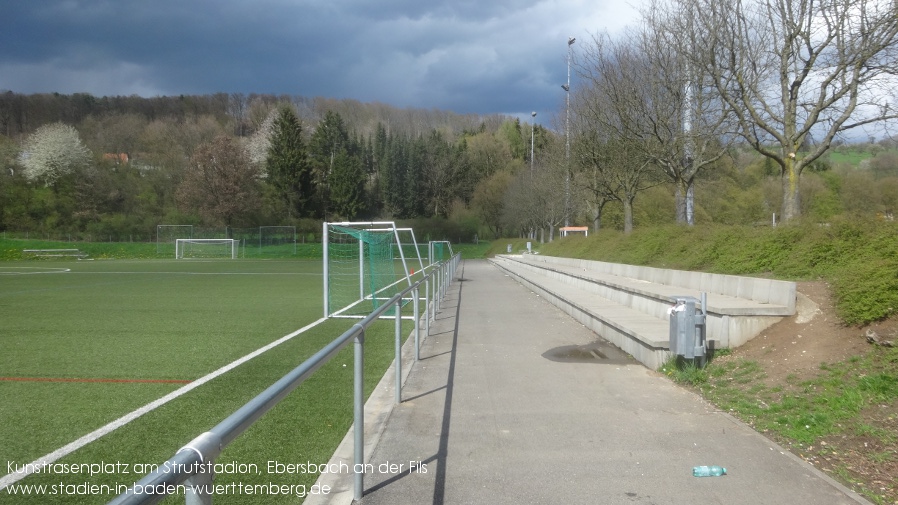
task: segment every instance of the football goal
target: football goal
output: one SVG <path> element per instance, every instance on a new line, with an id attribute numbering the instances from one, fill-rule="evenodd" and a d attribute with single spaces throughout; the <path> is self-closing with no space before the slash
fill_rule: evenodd
<path id="1" fill-rule="evenodd" d="M 175 241 L 175 259 L 194 258 L 223 258 L 236 259 L 238 256 L 239 245 L 240 241 L 233 239 L 179 239 Z"/>
<path id="2" fill-rule="evenodd" d="M 403 289 L 411 284 L 410 273 L 398 231 L 393 222 L 344 222 L 340 223 L 323 223 L 324 304 L 325 317 L 365 317 Z"/>
<path id="3" fill-rule="evenodd" d="M 452 257 L 453 253 L 450 242 L 446 241 L 432 241 L 428 243 L 428 259 L 430 264 L 435 264 L 447 260 Z"/>

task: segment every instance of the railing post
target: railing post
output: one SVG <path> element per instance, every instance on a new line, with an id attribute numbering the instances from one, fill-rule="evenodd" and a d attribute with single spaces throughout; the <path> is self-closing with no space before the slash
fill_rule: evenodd
<path id="1" fill-rule="evenodd" d="M 440 269 L 440 308 L 443 308 L 443 298 L 446 298 L 446 286 L 449 282 L 449 275 L 447 275 L 449 270 L 449 263 L 447 260 Z"/>
<path id="2" fill-rule="evenodd" d="M 329 284 L 328 280 L 329 276 L 329 266 L 328 228 L 327 223 L 323 222 L 323 229 L 322 241 L 323 247 L 323 294 L 324 316 L 326 318 L 330 316 L 329 295 Z"/>
<path id="3" fill-rule="evenodd" d="M 395 390 L 395 404 L 401 404 L 401 378 L 402 372 L 401 349 L 401 297 L 395 307 L 395 377 L 396 381 Z"/>
<path id="4" fill-rule="evenodd" d="M 419 290 L 417 286 L 412 290 L 413 300 L 414 323 L 415 343 L 415 359 L 417 362 L 420 358 L 420 326 L 419 322 L 420 318 L 419 309 Z"/>
<path id="5" fill-rule="evenodd" d="M 362 500 L 364 481 L 364 350 L 365 330 L 361 330 L 355 337 L 354 346 L 354 389 L 353 393 L 354 413 L 354 501 Z"/>
<path id="6" fill-rule="evenodd" d="M 210 491 L 212 488 L 212 473 L 200 473 L 188 478 L 185 482 L 185 505 L 212 505 L 212 495 Z M 209 461 L 209 468 L 214 467 L 214 461 Z"/>
<path id="7" fill-rule="evenodd" d="M 430 275 L 425 280 L 425 336 L 429 336 L 430 332 Z"/>
<path id="8" fill-rule="evenodd" d="M 437 276 L 436 283 L 434 289 L 434 294 L 435 308 L 434 315 L 435 317 L 440 308 L 442 296 L 441 295 L 442 290 L 443 272 L 444 265 L 441 264 L 437 270 Z"/>

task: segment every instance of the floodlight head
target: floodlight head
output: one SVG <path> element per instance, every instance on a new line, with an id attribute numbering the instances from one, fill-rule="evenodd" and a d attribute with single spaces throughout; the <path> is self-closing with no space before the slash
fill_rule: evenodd
<path id="1" fill-rule="evenodd" d="M 531 111 L 531 116 L 534 117 L 536 117 L 537 113 L 538 112 L 533 111 L 532 113 Z"/>
<path id="2" fill-rule="evenodd" d="M 570 90 L 569 86 L 566 84 L 562 84 L 561 87 L 567 92 L 571 91 Z"/>
<path id="3" fill-rule="evenodd" d="M 576 40 L 575 37 L 569 37 L 568 44 L 569 46 L 573 44 L 575 41 Z"/>

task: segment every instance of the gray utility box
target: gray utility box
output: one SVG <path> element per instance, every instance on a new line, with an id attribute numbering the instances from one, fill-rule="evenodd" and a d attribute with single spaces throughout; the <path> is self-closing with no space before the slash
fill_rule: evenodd
<path id="1" fill-rule="evenodd" d="M 705 359 L 707 344 L 705 332 L 705 320 L 706 294 L 702 293 L 702 300 L 689 296 L 673 296 L 674 306 L 669 310 L 670 316 L 670 326 L 669 349 L 672 354 L 690 359 L 698 358 Z M 700 305 L 701 311 L 697 310 Z"/>

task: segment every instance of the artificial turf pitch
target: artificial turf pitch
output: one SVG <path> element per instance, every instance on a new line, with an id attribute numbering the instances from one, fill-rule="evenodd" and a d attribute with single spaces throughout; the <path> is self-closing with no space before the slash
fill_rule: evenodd
<path id="1" fill-rule="evenodd" d="M 285 260 L 117 260 L 111 261 L 12 262 L 0 264 L 0 449 L 0 470 L 10 470 L 49 453 L 82 436 L 322 317 L 321 261 Z M 162 462 L 197 435 L 209 429 L 351 326 L 351 320 L 329 320 L 146 414 L 59 460 L 57 470 L 89 467 L 71 464 L 117 463 L 92 474 L 65 472 L 35 473 L 15 485 L 49 486 L 37 494 L 11 496 L 9 487 L 0 491 L 0 503 L 104 503 L 143 475 L 138 471 Z M 268 473 L 269 461 L 325 464 L 352 422 L 352 348 L 347 348 L 224 451 L 217 462 L 230 464 L 231 473 L 217 474 L 215 484 L 238 483 L 247 487 L 273 484 L 311 487 L 318 475 L 312 472 Z M 367 332 L 365 393 L 369 394 L 392 360 L 393 323 L 387 321 Z M 215 496 L 215 503 L 297 503 L 295 494 L 240 494 Z M 183 496 L 170 499 L 183 504 Z"/>

